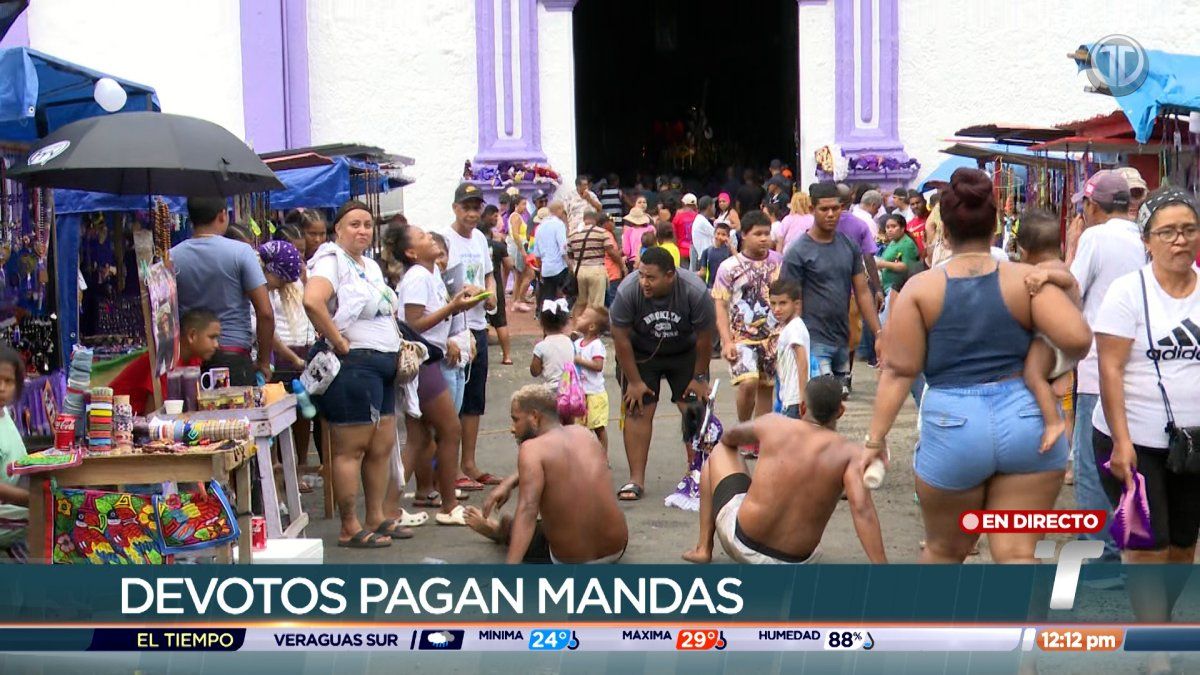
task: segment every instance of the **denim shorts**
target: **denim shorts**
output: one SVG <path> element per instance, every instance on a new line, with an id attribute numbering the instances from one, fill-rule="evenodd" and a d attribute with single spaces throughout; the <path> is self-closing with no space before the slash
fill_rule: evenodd
<path id="1" fill-rule="evenodd" d="M 847 346 L 836 346 L 820 343 L 812 342 L 812 357 L 819 364 L 820 375 L 833 374 L 843 379 L 850 374 L 849 351 Z"/>
<path id="2" fill-rule="evenodd" d="M 380 417 L 393 416 L 395 412 L 395 381 L 397 370 L 397 354 L 367 349 L 351 349 L 348 354 L 340 357 L 341 367 L 336 377 L 322 395 L 313 398 L 325 420 L 334 425 L 356 425 L 377 423 Z"/>
<path id="3" fill-rule="evenodd" d="M 444 381 L 445 388 L 449 390 L 452 404 L 456 413 L 461 410 L 466 377 L 465 369 L 447 365 L 444 361 L 437 366 L 441 368 Z"/>
<path id="4" fill-rule="evenodd" d="M 915 471 L 922 481 L 938 489 L 958 491 L 977 487 L 996 474 L 1023 474 L 1065 469 L 1068 456 L 1068 444 L 1065 437 L 1060 437 L 1051 450 L 1043 454 L 1038 451 L 1044 427 L 1041 411 L 1021 378 L 1015 378 L 999 382 L 959 387 L 930 387 L 922 399 L 919 449 L 914 458 Z"/>

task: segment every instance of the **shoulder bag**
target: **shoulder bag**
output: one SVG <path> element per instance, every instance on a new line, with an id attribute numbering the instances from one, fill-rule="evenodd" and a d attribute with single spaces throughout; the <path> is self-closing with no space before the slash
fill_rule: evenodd
<path id="1" fill-rule="evenodd" d="M 1169 398 L 1162 380 L 1158 359 L 1152 359 L 1155 369 L 1158 388 L 1164 404 L 1167 416 L 1168 453 L 1167 466 L 1170 471 L 1177 474 L 1200 474 L 1200 427 L 1180 427 L 1176 424 Z M 1147 341 L 1150 349 L 1154 344 L 1150 323 L 1147 291 L 1144 271 L 1139 271 L 1139 281 L 1141 286 Z"/>

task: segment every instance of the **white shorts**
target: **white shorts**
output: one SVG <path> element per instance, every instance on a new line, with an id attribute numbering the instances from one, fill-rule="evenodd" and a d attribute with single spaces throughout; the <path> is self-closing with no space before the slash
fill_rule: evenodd
<path id="1" fill-rule="evenodd" d="M 743 564 L 812 564 L 820 559 L 820 548 L 816 548 L 804 561 L 796 562 L 781 560 L 758 551 L 747 546 L 736 534 L 738 513 L 747 493 L 741 493 L 734 496 L 721 508 L 716 517 L 716 534 L 725 552 L 736 562 Z"/>

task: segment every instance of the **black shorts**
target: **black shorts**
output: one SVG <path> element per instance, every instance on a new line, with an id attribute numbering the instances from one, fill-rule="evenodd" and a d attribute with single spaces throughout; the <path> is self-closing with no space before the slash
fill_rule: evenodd
<path id="1" fill-rule="evenodd" d="M 548 299 L 552 300 L 558 298 L 562 289 L 569 277 L 570 271 L 565 269 L 555 275 L 549 276 L 542 276 L 540 285 L 537 295 L 537 308 L 539 312 L 543 300 Z"/>
<path id="2" fill-rule="evenodd" d="M 486 382 L 488 375 L 488 350 L 487 329 L 482 330 L 472 330 L 477 352 L 476 356 L 469 366 L 464 391 L 460 414 L 480 416 L 484 415 L 486 404 Z"/>
<path id="3" fill-rule="evenodd" d="M 497 306 L 495 312 L 487 315 L 487 323 L 494 328 L 501 328 L 507 326 L 506 301 L 503 286 L 498 285 L 496 296 Z"/>
<path id="4" fill-rule="evenodd" d="M 739 494 L 747 493 L 751 483 L 751 478 L 748 474 L 739 472 L 728 475 L 714 488 L 713 497 L 713 510 L 714 518 L 733 497 Z"/>
<path id="5" fill-rule="evenodd" d="M 525 555 L 522 560 L 522 563 L 529 564 L 552 564 L 550 553 L 549 543 L 545 536 L 540 518 L 536 523 L 535 528 L 529 546 Z"/>
<path id="6" fill-rule="evenodd" d="M 202 371 L 206 372 L 211 369 L 221 367 L 228 368 L 230 372 L 230 386 L 255 386 L 257 371 L 255 364 L 247 352 L 227 351 L 218 349 L 209 360 L 202 364 Z"/>
<path id="7" fill-rule="evenodd" d="M 636 366 L 640 376 L 653 393 L 653 400 L 647 400 L 646 403 L 656 402 L 659 398 L 661 380 L 665 377 L 671 389 L 671 402 L 677 402 L 681 400 L 695 373 L 695 352 L 686 352 L 678 355 L 668 356 L 655 356 L 648 359 L 635 354 Z M 627 384 L 622 370 L 619 365 L 617 371 L 622 393 L 624 393 Z"/>
<path id="8" fill-rule="evenodd" d="M 1144 476 L 1154 542 L 1151 550 L 1160 550 L 1169 547 L 1186 548 L 1196 545 L 1200 531 L 1200 475 L 1176 474 L 1167 469 L 1166 462 L 1168 453 L 1166 449 L 1157 449 L 1134 445 L 1138 472 Z M 1102 485 L 1114 508 L 1119 502 L 1123 487 L 1122 483 L 1102 468 L 1110 458 L 1114 445 L 1110 437 L 1093 428 L 1093 443 L 1096 465 L 1099 471 Z"/>

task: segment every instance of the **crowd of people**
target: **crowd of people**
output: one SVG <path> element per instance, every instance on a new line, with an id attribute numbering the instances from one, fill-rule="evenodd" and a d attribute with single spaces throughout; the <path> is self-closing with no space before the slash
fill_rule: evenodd
<path id="1" fill-rule="evenodd" d="M 1169 186 L 1152 193 L 1133 169 L 1099 170 L 1073 199 L 1077 212 L 1063 239 L 1058 215 L 997 204 L 993 182 L 982 170 L 960 169 L 935 194 L 818 182 L 799 191 L 780 165 L 762 185 L 749 170 L 741 182 L 698 197 L 665 176 L 650 190 L 624 189 L 610 176 L 596 193 L 585 175 L 558 193 L 508 191 L 488 205 L 479 186 L 463 182 L 454 193 L 445 225 L 422 226 L 395 216 L 381 233 L 369 206 L 349 200 L 328 223 L 318 210 L 289 212 L 273 240 L 254 248 L 239 237 L 223 200 L 189 199 L 193 237 L 171 249 L 182 313 L 179 363 L 229 368 L 231 385 L 291 380 L 321 351 L 336 354 L 341 371 L 315 400 L 321 415 L 295 427 L 303 468 L 314 438 L 320 463 L 329 463 L 340 524 L 338 546 L 383 549 L 427 523 L 468 527 L 507 546 L 508 561 L 616 562 L 630 538 L 619 502 L 646 499 L 646 467 L 664 379 L 685 423 L 709 399 L 713 363 L 725 360 L 737 418 L 715 441 L 699 472 L 699 539 L 684 559 L 709 562 L 716 540 L 733 560 L 745 563 L 812 562 L 839 499 L 845 498 L 865 554 L 873 563 L 886 561 L 878 517 L 864 477 L 877 460 L 890 461 L 887 437 L 910 395 L 919 409 L 914 488 L 924 521 L 923 562 L 961 562 L 974 552 L 978 538 L 959 528 L 959 515 L 973 509 L 1053 509 L 1069 470 L 1079 507 L 1109 511 L 1134 488 L 1144 493 L 1152 525 L 1146 537 L 1118 540 L 1103 532 L 1108 558 L 1139 562 L 1192 562 L 1200 526 L 1200 405 L 1194 384 L 1200 373 L 1200 236 L 1194 197 Z M 488 396 L 489 327 L 497 333 L 502 367 L 513 365 L 509 313 L 533 312 L 542 331 L 528 365 L 531 382 L 513 395 L 508 413 L 518 446 L 516 474 L 498 477 L 478 465 L 477 448 Z M 837 434 L 837 420 L 854 398 L 852 369 L 857 355 L 878 379 L 869 432 L 861 445 Z M 112 384 L 144 413 L 152 403 L 149 358 L 133 362 Z M 988 550 L 996 562 L 1033 562 L 1037 534 L 994 534 Z M 23 371 L 18 359 L 0 349 L 0 404 L 19 396 Z M 1139 616 L 1168 620 L 1177 592 L 1159 589 L 1139 596 Z M 628 477 L 615 491 L 609 433 L 615 407 Z M 407 344 L 425 357 L 411 382 L 397 382 Z M 4 508 L 20 508 L 29 500 L 14 481 L 0 485 Z M 0 450 L 8 460 L 23 451 L 0 423 Z M 572 378 L 581 392 L 577 406 L 563 405 Z M 614 376 L 621 398 L 610 405 L 605 383 Z M 490 487 L 481 508 L 460 500 Z M 700 446 L 689 438 L 680 456 L 691 461 Z M 519 487 L 514 515 L 499 512 Z"/>

